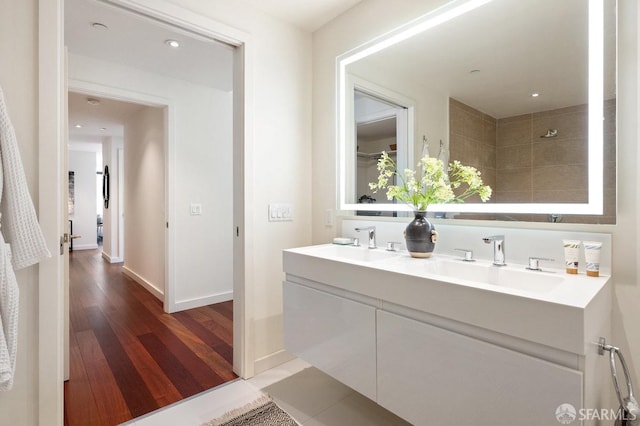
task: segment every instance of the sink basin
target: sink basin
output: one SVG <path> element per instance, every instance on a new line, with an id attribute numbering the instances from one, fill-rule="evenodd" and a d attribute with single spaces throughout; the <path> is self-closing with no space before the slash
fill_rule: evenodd
<path id="1" fill-rule="evenodd" d="M 465 262 L 457 260 L 439 260 L 425 264 L 425 270 L 434 274 L 470 281 L 528 291 L 544 293 L 549 292 L 556 288 L 563 282 L 563 278 L 554 274 L 535 271 L 523 270 L 518 270 L 506 267 L 499 267 L 485 263 L 479 263 Z"/>
<path id="2" fill-rule="evenodd" d="M 440 256 L 429 259 L 413 259 L 405 252 L 395 252 L 382 249 L 370 249 L 366 246 L 355 246 L 329 244 L 300 248 L 307 255 L 348 263 L 365 263 L 369 265 L 417 275 L 427 278 L 440 275 L 445 280 L 463 280 L 473 284 L 488 285 L 542 294 L 550 292 L 560 286 L 564 280 L 562 276 L 547 272 L 531 271 L 511 266 L 498 267 L 486 262 L 464 262 L 456 258 L 448 258 L 444 256 Z"/>
<path id="3" fill-rule="evenodd" d="M 547 293 L 559 287 L 565 279 L 563 277 L 547 273 L 536 271 L 516 270 L 493 267 L 493 268 L 486 278 L 488 284 L 534 292 L 543 293 Z"/>
<path id="4" fill-rule="evenodd" d="M 408 258 L 400 260 L 396 263 L 402 262 L 402 268 L 414 273 L 422 275 L 429 274 L 437 275 L 452 279 L 456 279 L 502 287 L 538 293 L 548 293 L 560 286 L 565 279 L 561 276 L 548 272 L 531 271 L 512 267 L 497 267 L 489 263 L 473 262 L 464 262 L 460 260 L 439 257 L 424 261 L 418 261 Z"/>
<path id="5" fill-rule="evenodd" d="M 332 245 L 325 245 L 313 247 L 314 255 L 339 260 L 349 261 L 368 262 L 390 259 L 398 256 L 398 252 L 393 252 L 378 248 L 379 249 L 370 249 L 365 246 L 354 246 Z"/>

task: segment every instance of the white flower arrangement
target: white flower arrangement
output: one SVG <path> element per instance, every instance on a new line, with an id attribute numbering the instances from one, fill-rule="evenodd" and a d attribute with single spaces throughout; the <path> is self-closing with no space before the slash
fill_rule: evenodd
<path id="1" fill-rule="evenodd" d="M 380 190 L 387 189 L 386 195 L 389 200 L 395 199 L 408 204 L 418 211 L 426 211 L 429 204 L 460 203 L 471 195 L 478 194 L 482 202 L 489 200 L 492 193 L 490 186 L 484 185 L 479 172 L 475 167 L 463 165 L 457 160 L 449 164 L 449 172 L 445 171 L 444 163 L 439 159 L 426 156 L 420 159 L 418 166 L 420 173 L 417 178 L 415 170 L 405 169 L 403 174 L 398 172 L 396 164 L 384 150 L 378 162 L 377 167 L 379 174 L 377 182 L 368 184 L 374 193 Z M 394 175 L 398 177 L 401 183 L 397 185 L 389 184 Z M 465 190 L 457 195 L 456 190 L 465 184 Z"/>

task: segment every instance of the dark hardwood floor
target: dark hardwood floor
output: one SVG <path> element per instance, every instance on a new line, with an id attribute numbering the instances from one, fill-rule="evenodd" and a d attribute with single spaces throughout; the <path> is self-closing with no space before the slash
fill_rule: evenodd
<path id="1" fill-rule="evenodd" d="M 73 251 L 70 256 L 70 379 L 65 384 L 65 426 L 116 425 L 221 384 L 237 377 L 232 371 L 232 302 L 226 302 L 172 314 L 164 314 L 161 302 L 143 288 L 122 274 L 120 264 L 109 264 L 102 259 L 100 250 Z"/>

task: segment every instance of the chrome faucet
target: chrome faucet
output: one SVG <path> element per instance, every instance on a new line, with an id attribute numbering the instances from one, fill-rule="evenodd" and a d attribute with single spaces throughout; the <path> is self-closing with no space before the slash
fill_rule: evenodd
<path id="1" fill-rule="evenodd" d="M 482 238 L 486 244 L 493 242 L 494 256 L 493 265 L 498 266 L 506 266 L 505 259 L 505 252 L 504 248 L 505 236 L 503 235 L 495 235 L 491 236 Z"/>
<path id="2" fill-rule="evenodd" d="M 376 238 L 375 234 L 376 228 L 375 226 L 369 226 L 365 227 L 359 227 L 355 228 L 355 231 L 368 231 L 369 241 L 368 249 L 376 249 L 377 247 L 376 242 Z"/>

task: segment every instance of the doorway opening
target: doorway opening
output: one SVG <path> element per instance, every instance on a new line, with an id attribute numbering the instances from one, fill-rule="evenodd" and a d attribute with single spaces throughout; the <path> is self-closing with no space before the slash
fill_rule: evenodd
<path id="1" fill-rule="evenodd" d="M 109 367 L 114 394 L 119 394 L 133 416 L 142 414 L 130 400 L 137 392 L 128 392 L 119 381 L 136 377 L 142 396 L 145 386 L 156 403 L 162 406 L 236 377 L 233 372 L 234 286 L 237 248 L 234 236 L 234 218 L 241 213 L 235 204 L 233 209 L 217 208 L 239 197 L 237 179 L 241 171 L 233 166 L 240 160 L 235 129 L 234 67 L 238 64 L 236 48 L 210 38 L 166 24 L 108 4 L 83 0 L 66 0 L 65 37 L 68 48 L 68 82 L 71 89 L 82 93 L 87 104 L 94 107 L 110 100 L 141 102 L 140 109 L 128 115 L 128 125 L 122 146 L 112 139 L 111 147 L 103 150 L 105 166 L 109 166 L 109 207 L 103 210 L 103 260 L 90 253 L 74 253 L 71 259 L 72 266 L 80 264 L 83 271 L 93 265 L 96 276 L 87 280 L 100 284 L 91 290 L 83 289 L 87 302 L 90 292 L 99 296 L 96 302 L 71 313 L 72 340 L 71 361 L 79 353 L 97 353 Z M 171 396 L 155 392 L 160 377 L 165 377 L 176 391 Z M 231 176 L 234 181 L 232 192 L 226 193 L 220 189 Z M 122 353 L 107 355 L 104 348 L 117 347 L 119 342 Z M 70 296 L 74 297 L 75 276 L 79 275 L 72 268 Z M 130 321 L 108 315 L 121 309 Z M 120 359 L 125 370 L 110 365 L 110 359 Z M 198 384 L 175 381 L 190 375 Z M 80 338 L 73 320 L 79 317 L 81 332 Z M 84 378 L 91 379 L 90 367 L 86 365 Z M 148 376 L 143 373 L 158 366 L 159 370 Z M 220 379 L 203 380 L 210 372 Z M 120 191 L 113 186 L 115 181 L 124 186 Z M 73 336 L 79 346 L 74 355 Z M 142 40 L 143 46 L 134 46 L 134 40 Z M 169 41 L 178 41 L 179 51 Z M 101 410 L 107 415 L 114 408 Z M 185 371 L 174 374 L 179 367 Z"/>
<path id="2" fill-rule="evenodd" d="M 131 127 L 135 127 L 136 118 L 149 108 L 159 108 L 88 93 L 69 91 L 68 98 L 69 139 L 68 143 L 69 205 L 68 212 L 72 237 L 72 248 L 76 250 L 102 248 L 102 256 L 110 263 L 124 262 L 124 130 L 127 122 L 131 122 Z M 161 178 L 164 174 L 164 163 L 161 161 L 151 169 Z M 146 207 L 152 209 L 163 209 L 164 199 Z M 156 133 L 164 131 L 165 123 L 158 123 Z M 158 143 L 164 144 L 164 134 Z M 161 192 L 164 188 L 156 188 L 155 192 Z"/>

